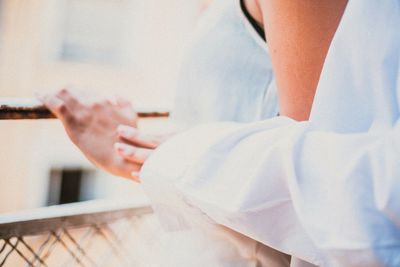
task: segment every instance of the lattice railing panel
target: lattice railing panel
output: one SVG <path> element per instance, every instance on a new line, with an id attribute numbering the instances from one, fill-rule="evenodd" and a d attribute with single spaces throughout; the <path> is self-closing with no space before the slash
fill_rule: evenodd
<path id="1" fill-rule="evenodd" d="M 63 266 L 67 267 L 74 266 L 141 266 L 150 267 L 147 263 L 143 263 L 144 258 L 151 259 L 151 249 L 146 249 L 152 247 L 151 243 L 159 226 L 154 227 L 154 220 L 147 203 L 140 205 L 129 203 L 116 203 L 112 200 L 112 203 L 102 203 L 70 205 L 63 205 L 59 207 L 48 207 L 31 213 L 15 214 L 0 216 L 0 266 Z M 0 98 L 0 120 L 41 119 L 56 118 L 49 110 L 36 100 L 32 99 L 20 99 Z M 136 111 L 139 118 L 160 118 L 169 116 L 169 111 L 163 109 L 151 110 Z M 153 223 L 146 223 L 146 220 L 153 221 Z"/>
<path id="2" fill-rule="evenodd" d="M 0 239 L 0 266 L 58 266 L 62 267 L 81 266 L 144 266 L 141 262 L 141 257 L 135 249 L 138 245 L 152 231 L 145 222 L 154 220 L 151 213 L 138 215 L 132 214 L 117 219 L 113 219 L 108 222 L 104 222 L 104 218 L 100 223 L 92 223 L 83 225 L 78 227 L 74 226 L 61 225 L 58 229 L 54 230 L 45 231 L 40 234 L 21 236 L 15 236 L 4 239 Z"/>

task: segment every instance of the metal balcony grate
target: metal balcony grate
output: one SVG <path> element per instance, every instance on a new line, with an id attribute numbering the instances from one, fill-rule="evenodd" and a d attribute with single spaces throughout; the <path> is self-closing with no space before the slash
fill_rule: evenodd
<path id="1" fill-rule="evenodd" d="M 151 209 L 146 207 L 115 207 L 115 205 L 111 208 L 103 205 L 103 209 L 99 210 L 99 204 L 95 202 L 97 208 L 93 211 L 93 203 L 89 204 L 72 204 L 60 206 L 54 214 L 56 207 L 42 209 L 33 216 L 24 214 L 25 220 L 15 220 L 11 222 L 0 223 L 0 266 L 63 266 L 67 267 L 74 266 L 136 266 L 140 265 L 139 259 L 132 253 L 141 231 L 142 220 L 151 215 Z M 71 214 L 71 210 L 76 211 Z"/>
<path id="2" fill-rule="evenodd" d="M 148 239 L 154 229 L 149 229 L 144 222 L 153 217 L 151 208 L 145 203 L 138 204 L 122 202 L 122 203 L 95 201 L 84 203 L 77 203 L 50 207 L 14 214 L 6 214 L 0 215 L 0 266 L 16 267 L 25 266 L 59 266 L 63 267 L 80 266 L 141 266 L 140 253 L 146 254 L 142 246 Z M 55 118 L 53 114 L 39 102 L 33 99 L 7 98 L 0 98 L 0 120 L 39 119 L 48 119 Z M 153 118 L 168 117 L 170 113 L 166 110 L 154 110 L 150 109 L 136 112 L 139 118 Z"/>

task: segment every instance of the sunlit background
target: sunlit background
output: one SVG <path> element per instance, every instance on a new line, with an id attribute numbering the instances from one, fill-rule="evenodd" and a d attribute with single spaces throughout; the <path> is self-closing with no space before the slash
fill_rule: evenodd
<path id="1" fill-rule="evenodd" d="M 200 12 L 202 1 L 196 0 L 35 0 L 0 0 L 0 97 L 33 97 L 35 93 L 50 91 L 67 85 L 90 91 L 92 94 L 121 95 L 130 100 L 138 107 L 171 108 L 173 99 L 174 84 L 179 67 L 179 60 L 184 44 L 195 24 Z M 77 150 L 68 139 L 58 121 L 0 121 L 0 212 L 5 212 L 70 202 L 101 198 L 124 198 L 143 197 L 140 188 L 132 182 L 111 176 L 94 168 Z M 147 122 L 142 127 L 162 129 L 159 123 Z"/>

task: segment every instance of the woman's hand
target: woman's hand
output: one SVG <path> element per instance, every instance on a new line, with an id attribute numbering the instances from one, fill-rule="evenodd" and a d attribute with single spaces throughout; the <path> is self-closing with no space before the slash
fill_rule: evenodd
<path id="1" fill-rule="evenodd" d="M 144 163 L 151 154 L 155 148 L 157 148 L 168 136 L 161 136 L 146 134 L 142 132 L 136 128 L 128 125 L 120 125 L 117 129 L 117 133 L 119 138 L 119 142 L 115 143 L 114 147 L 118 154 L 129 164 L 136 170 L 131 173 L 134 180 L 139 180 L 139 171 Z"/>
<path id="2" fill-rule="evenodd" d="M 115 175 L 132 179 L 131 174 L 140 170 L 140 165 L 131 164 L 119 156 L 114 149 L 114 144 L 119 141 L 119 137 L 117 133 L 117 126 L 121 124 L 127 125 L 131 127 L 136 127 L 137 117 L 130 103 L 122 99 L 112 100 L 97 100 L 77 94 L 67 89 L 63 89 L 55 93 L 42 96 L 40 98 L 45 105 L 58 117 L 63 124 L 69 137 L 72 141 L 83 153 L 92 162 L 99 167 Z"/>

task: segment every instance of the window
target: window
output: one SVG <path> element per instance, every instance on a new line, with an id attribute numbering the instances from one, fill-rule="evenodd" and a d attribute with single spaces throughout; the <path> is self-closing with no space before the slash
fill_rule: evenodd
<path id="1" fill-rule="evenodd" d="M 92 187 L 93 177 L 92 172 L 90 171 L 79 168 L 65 168 L 61 169 L 54 169 L 50 171 L 50 176 L 47 205 L 54 205 L 71 203 L 95 199 L 96 197 L 89 194 L 88 193 Z"/>
<path id="2" fill-rule="evenodd" d="M 66 0 L 64 9 L 62 13 L 65 16 L 62 27 L 62 35 L 61 46 L 59 54 L 59 59 L 65 61 L 73 61 L 90 63 L 113 64 L 121 63 L 123 58 L 122 53 L 126 13 L 127 12 L 123 0 Z"/>

